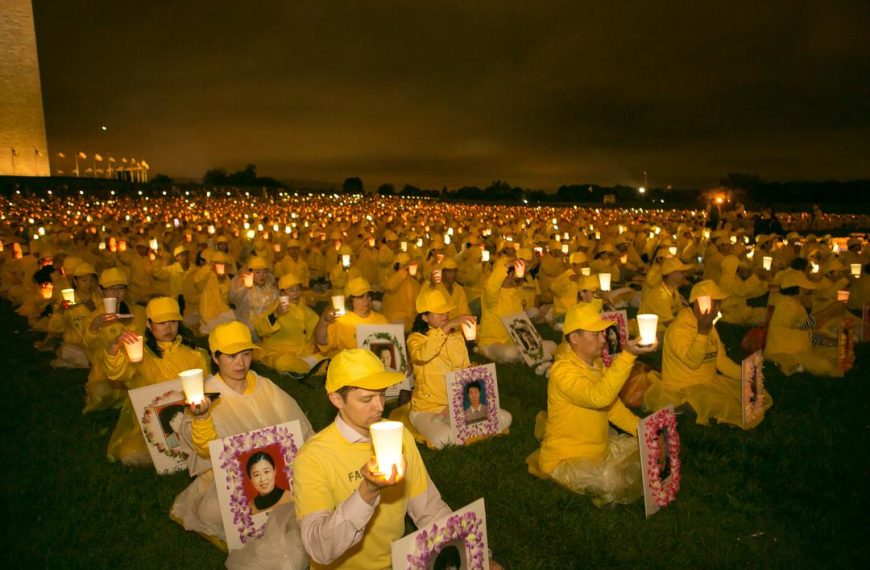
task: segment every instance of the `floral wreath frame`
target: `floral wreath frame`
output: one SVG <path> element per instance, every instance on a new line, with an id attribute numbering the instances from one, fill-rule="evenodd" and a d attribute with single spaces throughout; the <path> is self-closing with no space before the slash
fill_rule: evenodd
<path id="1" fill-rule="evenodd" d="M 681 481 L 680 444 L 676 415 L 673 411 L 667 408 L 663 408 L 644 420 L 646 426 L 645 435 L 645 444 L 648 450 L 646 467 L 648 486 L 657 505 L 662 508 L 674 501 L 679 490 Z M 658 435 L 663 429 L 667 430 L 669 457 L 671 475 L 666 485 L 661 479 L 661 470 L 659 466 L 661 451 L 658 441 Z"/>
<path id="2" fill-rule="evenodd" d="M 249 503 L 244 488 L 244 474 L 239 457 L 245 452 L 277 443 L 279 444 L 284 462 L 283 470 L 287 478 L 289 489 L 292 495 L 292 470 L 291 465 L 298 451 L 293 435 L 286 427 L 278 425 L 232 436 L 223 440 L 223 450 L 220 456 L 221 467 L 226 473 L 226 482 L 229 493 L 229 506 L 240 541 L 244 544 L 251 540 L 260 538 L 264 531 L 264 524 L 258 528 L 254 523 Z"/>
<path id="3" fill-rule="evenodd" d="M 481 528 L 483 521 L 473 510 L 460 515 L 451 515 L 445 522 L 443 528 L 434 523 L 430 528 L 419 531 L 415 541 L 415 548 L 412 554 L 407 555 L 408 570 L 427 570 L 430 561 L 448 545 L 456 540 L 462 540 L 465 547 L 467 558 L 467 567 L 471 570 L 483 570 L 487 554 L 484 550 L 484 542 Z"/>
<path id="4" fill-rule="evenodd" d="M 479 366 L 453 372 L 456 382 L 453 386 L 451 401 L 454 422 L 457 426 L 457 437 L 464 445 L 497 434 L 499 429 L 498 418 L 498 399 L 495 387 L 495 379 L 490 369 L 486 366 Z M 488 407 L 487 416 L 485 420 L 469 425 L 464 420 L 464 396 L 466 385 L 476 381 L 483 383 Z"/>
<path id="5" fill-rule="evenodd" d="M 610 311 L 601 313 L 602 320 L 611 320 L 615 321 L 619 336 L 620 346 L 624 347 L 628 339 L 628 331 L 626 311 L 623 310 L 619 311 Z M 602 362 L 604 366 L 609 368 L 616 356 L 609 353 L 609 349 L 606 344 L 601 353 Z"/>
<path id="6" fill-rule="evenodd" d="M 529 320 L 521 318 L 516 318 L 511 320 L 507 328 L 512 340 L 519 350 L 527 355 L 529 359 L 536 363 L 543 361 L 544 355 L 543 341 L 533 324 Z M 538 345 L 538 349 L 534 351 L 526 351 L 521 347 L 522 343 L 514 328 L 516 324 L 530 325 L 535 335 L 535 339 Z"/>
<path id="7" fill-rule="evenodd" d="M 162 454 L 168 457 L 181 460 L 187 460 L 188 454 L 179 448 L 175 449 L 169 448 L 154 435 L 153 428 L 155 421 L 159 424 L 159 420 L 155 411 L 155 406 L 159 405 L 161 401 L 175 394 L 181 394 L 180 398 L 183 400 L 184 396 L 179 390 L 171 390 L 159 395 L 146 405 L 141 419 L 141 423 L 143 427 L 143 431 L 146 441 Z"/>
<path id="8" fill-rule="evenodd" d="M 385 340 L 391 342 L 395 347 L 401 361 L 400 372 L 406 372 L 408 368 L 405 352 L 402 348 L 402 343 L 391 333 L 385 331 L 383 332 L 375 332 L 369 335 L 363 342 L 363 348 L 370 350 L 371 342 L 377 340 Z"/>
<path id="9" fill-rule="evenodd" d="M 753 359 L 753 363 L 756 373 L 751 376 L 744 375 L 742 379 L 741 402 L 743 410 L 744 423 L 749 424 L 755 422 L 760 417 L 764 415 L 763 397 L 762 395 L 764 390 L 763 357 L 759 352 L 758 354 L 748 357 Z M 754 376 L 756 380 L 756 394 L 755 401 L 751 400 L 751 384 Z"/>

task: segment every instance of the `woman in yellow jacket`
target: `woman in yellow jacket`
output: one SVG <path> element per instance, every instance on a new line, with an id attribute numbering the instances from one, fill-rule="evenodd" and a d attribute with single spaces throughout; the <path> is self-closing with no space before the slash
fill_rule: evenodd
<path id="1" fill-rule="evenodd" d="M 144 334 L 146 327 L 146 311 L 141 305 L 128 305 L 125 301 L 128 285 L 128 276 L 118 268 L 109 268 L 100 273 L 99 286 L 104 300 L 92 314 L 84 333 L 88 356 L 92 364 L 85 387 L 85 404 L 84 413 L 121 406 L 125 402 L 127 391 L 123 383 L 111 381 L 108 376 L 105 365 L 103 355 L 109 345 L 125 331 L 132 331 L 138 335 Z M 106 299 L 115 299 L 108 304 L 115 304 L 115 310 L 110 312 L 106 310 Z"/>
<path id="2" fill-rule="evenodd" d="M 713 324 L 714 319 L 718 312 L 719 301 L 728 297 L 712 280 L 705 280 L 695 285 L 690 294 L 690 307 L 684 308 L 667 328 L 664 339 L 662 378 L 653 377 L 651 386 L 645 394 L 644 405 L 646 409 L 657 410 L 670 404 L 677 406 L 688 403 L 696 413 L 698 424 L 707 425 L 710 418 L 746 429 L 754 428 L 762 421 L 763 415 L 750 424 L 743 425 L 741 366 L 729 358 Z M 702 314 L 697 300 L 707 296 L 710 300 L 710 309 Z M 772 406 L 772 398 L 765 390 L 761 395 L 765 411 Z"/>
<path id="3" fill-rule="evenodd" d="M 543 478 L 551 478 L 573 492 L 590 495 L 596 507 L 611 503 L 629 504 L 642 496 L 642 488 L 638 446 L 636 437 L 639 419 L 619 400 L 619 393 L 630 374 L 637 355 L 652 352 L 658 346 L 640 347 L 637 339 L 628 340 L 609 368 L 604 368 L 599 356 L 606 343 L 605 330 L 615 323 L 600 319 L 597 302 L 573 306 L 566 316 L 564 328 L 566 344 L 569 349 L 560 352 L 549 376 L 547 413 L 539 415 L 539 421 L 546 420 L 541 447 L 526 459 L 530 473 Z M 608 427 L 611 422 L 629 435 L 618 435 Z"/>
<path id="4" fill-rule="evenodd" d="M 334 308 L 329 307 L 322 313 L 315 329 L 315 340 L 321 352 L 332 357 L 341 350 L 357 348 L 356 325 L 369 325 L 390 324 L 384 315 L 372 309 L 372 287 L 365 279 L 358 277 L 349 281 L 345 291 L 345 313 L 337 316 Z"/>
<path id="5" fill-rule="evenodd" d="M 135 342 L 138 336 L 130 330 L 123 331 L 106 349 L 103 356 L 103 365 L 110 380 L 123 383 L 127 390 L 175 379 L 181 371 L 197 368 L 208 369 L 208 356 L 203 350 L 195 348 L 191 340 L 179 335 L 179 323 L 183 320 L 176 300 L 166 297 L 158 297 L 151 300 L 146 307 L 147 324 L 145 334 L 145 345 L 142 361 L 136 363 L 130 362 L 126 350 L 122 350 L 121 345 Z M 118 422 L 109 441 L 107 456 L 110 461 L 119 461 L 129 466 L 150 465 L 151 461 L 146 444 L 135 415 L 131 401 L 127 398 L 121 410 Z"/>
<path id="6" fill-rule="evenodd" d="M 235 319 L 235 314 L 229 306 L 230 272 L 235 272 L 235 264 L 227 254 L 220 252 L 214 252 L 210 254 L 208 265 L 202 267 L 197 273 L 197 281 L 201 283 L 202 293 L 200 297 L 199 311 L 200 315 L 200 334 L 208 334 L 215 326 Z"/>
<path id="7" fill-rule="evenodd" d="M 381 311 L 391 323 L 401 323 L 404 327 L 406 334 L 410 332 L 416 316 L 415 301 L 420 291 L 420 284 L 416 276 L 411 276 L 408 267 L 411 261 L 407 253 L 401 252 L 395 256 L 395 263 L 391 273 L 384 284 L 384 292 Z"/>
<path id="8" fill-rule="evenodd" d="M 89 368 L 89 363 L 85 347 L 86 343 L 84 332 L 90 316 L 102 299 L 98 289 L 98 282 L 95 268 L 90 263 L 79 263 L 73 271 L 71 280 L 74 289 L 75 303 L 64 301 L 55 306 L 54 311 L 49 320 L 48 327 L 49 334 L 61 334 L 63 341 L 57 352 L 57 358 L 51 362 L 52 367 L 69 368 Z"/>
<path id="9" fill-rule="evenodd" d="M 806 311 L 812 301 L 812 294 L 816 287 L 801 271 L 784 271 L 778 298 L 769 324 L 766 344 L 764 352 L 765 358 L 772 360 L 779 366 L 784 374 L 790 375 L 796 372 L 806 371 L 812 374 L 822 376 L 843 376 L 837 368 L 837 346 L 835 340 L 814 333 L 815 319 Z"/>
<path id="10" fill-rule="evenodd" d="M 260 348 L 253 343 L 249 328 L 240 322 L 234 321 L 217 326 L 209 335 L 209 346 L 212 361 L 217 365 L 218 372 L 205 379 L 205 392 L 220 394 L 220 398 L 212 403 L 208 397 L 191 409 L 191 413 L 186 414 L 181 426 L 182 448 L 188 451 L 188 470 L 195 480 L 176 497 L 169 516 L 188 530 L 197 532 L 213 541 L 224 541 L 226 537 L 222 522 L 209 448 L 209 442 L 254 430 L 297 420 L 305 440 L 314 434 L 311 424 L 295 400 L 270 380 L 251 371 L 252 352 Z M 273 507 L 266 532 L 271 534 L 272 519 L 280 518 L 283 538 L 275 536 L 276 542 L 269 541 L 280 557 L 286 554 L 295 557 L 304 553 L 281 551 L 295 538 L 297 545 L 299 538 L 292 505 Z M 250 559 L 248 567 L 261 567 Z M 254 555 L 247 547 L 241 552 Z M 302 442 L 296 442 L 298 448 Z"/>
<path id="11" fill-rule="evenodd" d="M 721 271 L 717 284 L 728 296 L 723 302 L 721 308 L 723 321 L 731 324 L 750 325 L 762 323 L 766 319 L 767 311 L 765 307 L 749 308 L 746 303 L 747 299 L 758 297 L 768 292 L 768 284 L 760 279 L 756 273 L 751 274 L 745 281 L 738 275 L 739 261 L 736 255 L 726 255 L 721 263 Z M 763 270 L 756 272 L 763 275 Z"/>
<path id="12" fill-rule="evenodd" d="M 415 301 L 418 313 L 413 332 L 408 338 L 407 343 L 416 383 L 411 399 L 409 419 L 419 432 L 428 440 L 430 447 L 439 449 L 447 445 L 456 443 L 452 438 L 448 415 L 448 398 L 446 386 L 446 373 L 469 367 L 470 363 L 464 337 L 460 327 L 465 323 L 473 323 L 473 317 L 466 314 L 452 318 L 448 315 L 455 307 L 440 289 L 426 286 Z M 498 410 L 501 429 L 507 429 L 512 421 L 511 415 L 503 409 Z"/>
<path id="13" fill-rule="evenodd" d="M 278 284 L 280 296 L 270 309 L 254 323 L 256 331 L 261 339 L 262 350 L 256 354 L 257 360 L 281 373 L 305 374 L 323 357 L 319 354 L 314 343 L 314 333 L 319 320 L 318 315 L 306 305 L 302 297 L 303 279 L 289 272 L 280 278 Z"/>

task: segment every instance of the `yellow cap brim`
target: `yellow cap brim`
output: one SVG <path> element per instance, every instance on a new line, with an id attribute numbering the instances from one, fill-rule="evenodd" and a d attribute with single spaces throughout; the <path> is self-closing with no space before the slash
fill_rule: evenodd
<path id="1" fill-rule="evenodd" d="M 609 321 L 601 319 L 590 323 L 581 323 L 573 324 L 569 327 L 564 327 L 563 332 L 566 335 L 579 330 L 584 330 L 592 332 L 599 332 L 605 330 L 609 327 L 618 324 L 614 321 Z"/>
<path id="2" fill-rule="evenodd" d="M 403 373 L 384 371 L 363 377 L 331 382 L 327 382 L 325 387 L 328 393 L 337 391 L 346 386 L 350 386 L 372 391 L 378 391 L 383 390 L 400 382 L 406 377 Z"/>
<path id="3" fill-rule="evenodd" d="M 217 351 L 218 351 L 224 354 L 233 355 L 246 350 L 259 350 L 260 347 L 252 343 L 243 342 L 241 343 L 237 343 L 218 348 Z"/>
<path id="4" fill-rule="evenodd" d="M 159 323 L 174 321 L 181 321 L 184 319 L 180 313 L 163 313 L 165 314 L 155 315 L 149 318 L 152 322 Z"/>

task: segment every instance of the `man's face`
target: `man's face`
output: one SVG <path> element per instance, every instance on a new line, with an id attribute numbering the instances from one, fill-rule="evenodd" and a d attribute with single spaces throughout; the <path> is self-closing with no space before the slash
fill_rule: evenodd
<path id="1" fill-rule="evenodd" d="M 337 393 L 330 394 L 330 400 L 338 409 L 343 420 L 361 434 L 367 435 L 370 426 L 382 419 L 385 402 L 385 390 L 374 391 L 358 388 L 352 390 L 346 394 L 346 399 Z"/>
<path id="2" fill-rule="evenodd" d="M 476 387 L 470 387 L 468 391 L 468 395 L 471 406 L 475 408 L 479 407 L 480 403 L 480 390 Z"/>

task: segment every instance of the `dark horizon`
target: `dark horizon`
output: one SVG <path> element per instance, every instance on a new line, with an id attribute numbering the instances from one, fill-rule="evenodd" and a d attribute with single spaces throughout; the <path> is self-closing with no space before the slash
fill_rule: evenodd
<path id="1" fill-rule="evenodd" d="M 863 32 L 870 27 L 870 4 L 844 1 L 760 6 L 753 2 L 651 5 L 556 2 L 551 3 L 427 1 L 411 4 L 383 0 L 351 5 L 269 2 L 251 7 L 221 0 L 207 5 L 184 3 L 61 3 L 33 0 L 49 148 L 57 171 L 57 152 L 85 152 L 147 159 L 154 174 L 200 179 L 207 169 L 222 167 L 233 172 L 253 162 L 261 176 L 337 183 L 357 175 L 370 187 L 385 183 L 433 188 L 489 185 L 496 178 L 525 188 L 553 190 L 564 184 L 642 185 L 646 170 L 648 187 L 710 188 L 729 172 L 753 173 L 767 180 L 849 180 L 870 178 L 870 49 Z"/>

